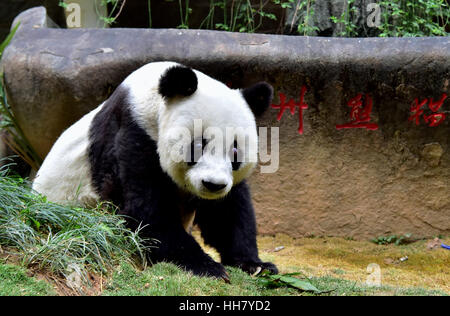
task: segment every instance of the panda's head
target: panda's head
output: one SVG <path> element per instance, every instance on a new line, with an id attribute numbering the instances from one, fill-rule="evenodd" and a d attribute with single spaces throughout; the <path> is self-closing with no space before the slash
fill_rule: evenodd
<path id="1" fill-rule="evenodd" d="M 158 150 L 161 166 L 180 187 L 197 196 L 206 199 L 217 199 L 225 196 L 233 186 L 248 176 L 256 164 L 257 158 L 258 139 L 255 118 L 267 109 L 272 99 L 273 89 L 269 84 L 262 82 L 242 90 L 234 90 L 202 73 L 180 65 L 175 65 L 164 71 L 159 81 L 158 91 L 164 101 L 158 112 Z"/>

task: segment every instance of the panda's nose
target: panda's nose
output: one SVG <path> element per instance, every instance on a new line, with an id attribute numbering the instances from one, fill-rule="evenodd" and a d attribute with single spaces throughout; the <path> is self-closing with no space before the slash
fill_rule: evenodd
<path id="1" fill-rule="evenodd" d="M 211 192 L 216 192 L 221 190 L 225 188 L 228 185 L 221 183 L 215 183 L 207 181 L 202 180 L 203 186 L 206 188 Z"/>

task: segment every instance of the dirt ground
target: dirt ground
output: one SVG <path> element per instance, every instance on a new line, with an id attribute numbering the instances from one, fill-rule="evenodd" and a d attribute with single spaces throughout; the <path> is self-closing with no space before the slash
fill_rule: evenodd
<path id="1" fill-rule="evenodd" d="M 258 244 L 261 258 L 275 263 L 279 268 L 281 273 L 296 272 L 302 272 L 309 276 L 330 276 L 365 283 L 369 275 L 367 271 L 368 265 L 374 263 L 379 265 L 381 270 L 381 279 L 382 285 L 388 285 L 396 287 L 418 287 L 437 290 L 450 294 L 450 251 L 440 247 L 440 241 L 450 245 L 450 238 L 440 239 L 439 244 L 433 240 L 422 240 L 406 245 L 378 245 L 369 241 L 357 241 L 340 238 L 303 238 L 295 239 L 285 235 L 258 237 Z M 210 248 L 202 245 L 214 258 L 218 259 L 217 253 Z M 199 232 L 194 232 L 194 236 L 199 240 Z M 285 247 L 279 251 L 275 251 L 277 247 Z"/>

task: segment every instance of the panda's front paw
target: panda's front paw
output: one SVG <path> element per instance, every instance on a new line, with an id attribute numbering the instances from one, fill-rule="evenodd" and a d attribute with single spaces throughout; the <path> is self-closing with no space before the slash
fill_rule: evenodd
<path id="1" fill-rule="evenodd" d="M 269 262 L 246 262 L 244 263 L 240 263 L 238 266 L 244 271 L 250 274 L 261 273 L 259 272 L 267 271 L 271 273 L 272 274 L 278 274 L 278 270 L 276 266 L 273 263 Z"/>
<path id="2" fill-rule="evenodd" d="M 196 265 L 192 267 L 188 268 L 193 272 L 194 275 L 201 276 L 211 277 L 221 279 L 225 281 L 226 283 L 230 283 L 229 275 L 228 274 L 225 269 L 225 267 L 221 264 L 214 261 L 209 261 L 211 262 L 206 262 L 200 265 Z"/>

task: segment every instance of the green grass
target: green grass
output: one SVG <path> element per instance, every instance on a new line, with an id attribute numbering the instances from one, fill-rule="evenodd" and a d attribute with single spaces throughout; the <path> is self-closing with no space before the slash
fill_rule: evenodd
<path id="1" fill-rule="evenodd" d="M 335 290 L 326 295 L 341 296 L 383 296 L 387 295 L 392 296 L 445 296 L 446 294 L 440 291 L 428 290 L 421 288 L 400 288 L 389 286 L 385 286 L 375 287 L 367 286 L 357 282 L 335 278 L 330 276 L 325 276 L 323 277 L 315 277 L 310 280 L 319 290 L 326 291 L 331 289 Z"/>
<path id="2" fill-rule="evenodd" d="M 55 292 L 49 284 L 43 281 L 39 281 L 34 278 L 27 276 L 25 268 L 13 265 L 5 264 L 0 264 L 0 296 L 44 296 L 55 295 Z"/>
<path id="3" fill-rule="evenodd" d="M 102 296 L 297 296 L 301 295 L 306 296 L 390 296 L 446 296 L 445 292 L 418 288 L 405 288 L 389 286 L 371 287 L 358 282 L 342 279 L 334 276 L 310 277 L 309 282 L 324 293 L 316 294 L 308 292 L 302 292 L 289 287 L 267 288 L 257 277 L 253 277 L 236 268 L 227 267 L 230 276 L 231 284 L 227 284 L 221 280 L 197 277 L 180 269 L 173 264 L 167 263 L 156 264 L 143 270 L 136 269 L 133 265 L 124 261 L 113 269 L 112 273 L 107 277 L 103 286 Z M 28 276 L 26 268 L 14 265 L 0 263 L 0 295 L 18 295 L 22 296 L 55 295 L 52 285 Z"/>
<path id="4" fill-rule="evenodd" d="M 233 268 L 229 268 L 231 284 L 227 284 L 221 280 L 194 276 L 181 270 L 173 264 L 165 263 L 159 263 L 143 271 L 138 271 L 128 264 L 123 264 L 113 275 L 112 279 L 107 286 L 103 294 L 109 296 L 134 296 L 138 295 L 165 296 L 202 296 L 209 295 L 213 296 L 238 295 L 250 296 L 271 295 L 295 295 L 297 292 L 293 289 L 283 288 L 271 290 L 263 287 L 252 277 L 238 269 Z"/>
<path id="5" fill-rule="evenodd" d="M 295 296 L 299 295 L 312 296 L 317 294 L 301 292 L 291 288 L 284 287 L 272 289 L 264 287 L 257 278 L 252 277 L 238 269 L 228 267 L 232 284 L 227 284 L 220 280 L 196 277 L 179 269 L 175 265 L 167 263 L 159 263 L 143 271 L 138 270 L 128 263 L 121 263 L 115 270 L 105 287 L 102 295 L 107 296 Z M 327 292 L 319 295 L 332 296 L 371 296 L 376 295 L 415 296 L 446 296 L 444 292 L 427 290 L 422 288 L 397 288 L 389 286 L 375 287 L 369 287 L 356 282 L 341 279 L 329 276 L 311 278 L 310 282 L 320 290 Z M 29 296 L 56 295 L 50 284 L 28 276 L 25 268 L 8 264 L 0 264 L 0 295 Z"/>
<path id="6" fill-rule="evenodd" d="M 160 263 L 140 272 L 128 264 L 121 265 L 114 273 L 102 295 L 111 296 L 208 296 L 284 296 L 303 295 L 312 296 L 317 294 L 298 291 L 292 288 L 284 287 L 272 289 L 263 286 L 260 280 L 245 273 L 238 269 L 227 267 L 232 284 L 227 284 L 222 281 L 209 278 L 201 278 L 182 271 L 172 264 Z M 397 288 L 388 286 L 376 287 L 370 287 L 359 283 L 328 276 L 322 277 L 313 277 L 309 281 L 320 290 L 326 292 L 319 295 L 346 296 L 389 295 L 421 295 L 425 296 L 440 295 L 445 295 L 444 292 L 427 290 L 420 288 Z"/>
<path id="7" fill-rule="evenodd" d="M 3 167 L 0 171 L 0 245 L 5 247 L 19 257 L 25 266 L 33 266 L 63 276 L 68 276 L 75 270 L 80 274 L 81 278 L 86 280 L 86 271 L 106 273 L 115 266 L 124 261 L 130 262 L 139 257 L 144 263 L 146 247 L 137 232 L 130 231 L 124 227 L 125 221 L 123 217 L 114 214 L 114 210 L 103 203 L 92 209 L 64 206 L 49 202 L 42 196 L 31 191 L 27 182 L 20 178 L 9 176 L 7 169 Z"/>

